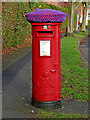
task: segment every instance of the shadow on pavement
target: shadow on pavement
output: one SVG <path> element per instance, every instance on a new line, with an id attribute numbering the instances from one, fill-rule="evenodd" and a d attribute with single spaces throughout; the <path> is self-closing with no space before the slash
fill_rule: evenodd
<path id="1" fill-rule="evenodd" d="M 2 90 L 5 90 L 6 86 L 8 86 L 8 85 L 13 79 L 22 68 L 25 64 L 29 62 L 32 58 L 31 55 L 32 57 L 32 51 L 30 52 L 22 58 L 16 62 L 14 63 L 8 68 L 4 71 L 3 70 L 2 77 Z"/>

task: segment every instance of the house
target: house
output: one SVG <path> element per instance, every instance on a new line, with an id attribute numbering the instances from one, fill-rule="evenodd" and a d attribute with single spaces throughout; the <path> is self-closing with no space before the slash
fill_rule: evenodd
<path id="1" fill-rule="evenodd" d="M 54 5 L 58 7 L 69 7 L 69 6 L 68 2 L 58 2 L 54 1 L 56 2 L 45 2 L 46 4 L 50 4 Z"/>

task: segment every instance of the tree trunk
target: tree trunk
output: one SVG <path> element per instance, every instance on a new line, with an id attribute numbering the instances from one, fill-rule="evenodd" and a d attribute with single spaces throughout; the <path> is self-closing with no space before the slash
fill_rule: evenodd
<path id="1" fill-rule="evenodd" d="M 79 18 L 79 14 L 77 12 L 77 16 L 76 25 L 76 30 L 78 30 L 78 24 Z"/>
<path id="2" fill-rule="evenodd" d="M 68 23 L 68 33 L 69 35 L 73 33 L 74 20 L 74 2 L 70 2 L 69 5 L 69 10 Z"/>
<path id="3" fill-rule="evenodd" d="M 70 18 L 71 12 L 70 14 L 71 10 L 69 6 L 69 10 L 68 21 L 68 25 L 67 26 L 68 30 L 67 34 L 71 33 L 70 32 Z"/>
<path id="4" fill-rule="evenodd" d="M 71 20 L 70 29 L 70 33 L 73 33 L 73 30 L 74 26 L 73 28 L 74 24 L 74 3 L 72 3 L 71 10 Z"/>
<path id="5" fill-rule="evenodd" d="M 82 24 L 81 31 L 86 32 L 86 22 L 87 10 L 88 6 L 86 2 L 85 7 L 83 5 L 83 17 Z"/>

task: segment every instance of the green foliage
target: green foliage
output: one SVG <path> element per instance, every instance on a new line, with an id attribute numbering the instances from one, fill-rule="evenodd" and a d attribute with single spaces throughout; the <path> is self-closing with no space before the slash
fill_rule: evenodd
<path id="1" fill-rule="evenodd" d="M 4 4 L 3 3 L 2 9 L 3 7 L 2 12 L 3 10 L 2 14 L 3 12 L 2 17 L 2 24 L 3 22 L 2 31 L 3 44 L 3 48 L 5 48 L 6 49 L 12 47 L 10 46 L 14 47 L 18 46 L 16 45 L 22 44 L 25 40 L 31 28 L 30 29 L 30 24 L 26 21 L 25 17 L 25 13 L 31 12 L 30 11 L 29 5 L 30 4 L 21 2 L 19 3 L 20 2 L 12 3 L 13 2 L 9 3 L 8 2 Z"/>
<path id="2" fill-rule="evenodd" d="M 62 30 L 66 28 L 68 23 L 68 15 L 69 9 L 64 7 L 65 8 L 61 7 L 57 7 L 57 11 L 58 10 L 67 14 L 66 20 L 61 24 L 61 29 L 60 27 L 61 31 L 62 33 Z"/>
<path id="3" fill-rule="evenodd" d="M 50 5 L 51 9 L 57 10 L 63 12 L 67 14 L 66 20 L 61 24 L 61 29 L 60 27 L 62 33 L 62 30 L 66 28 L 68 23 L 68 16 L 69 8 L 65 7 L 57 7 L 53 5 L 50 4 L 49 7 Z"/>
<path id="4" fill-rule="evenodd" d="M 78 37 L 82 38 L 86 36 L 87 35 L 88 35 L 87 31 L 86 33 L 84 32 L 80 32 L 78 33 L 72 34 L 76 37 Z"/>
<path id="5" fill-rule="evenodd" d="M 26 1 L 26 3 L 22 2 L 16 2 L 12 3 L 8 2 L 4 4 L 2 4 L 2 21 L 3 23 L 2 30 L 3 44 L 3 48 L 8 49 L 6 48 L 14 47 L 18 46 L 18 45 L 23 43 L 27 37 L 28 34 L 32 32 L 30 32 L 31 30 L 31 25 L 27 22 L 25 18 L 25 14 L 30 12 L 36 9 L 36 8 L 45 9 L 43 8 L 52 9 L 59 10 L 66 13 L 68 16 L 68 8 L 63 8 L 57 7 L 53 5 L 49 5 L 41 2 L 31 2 L 27 3 Z M 66 28 L 67 24 L 67 18 L 61 25 L 61 31 Z"/>
<path id="6" fill-rule="evenodd" d="M 16 2 L 12 3 L 8 2 L 4 4 L 2 4 L 2 11 L 2 20 L 3 24 L 2 29 L 3 45 L 3 48 L 10 48 L 11 46 L 16 47 L 18 45 L 23 43 L 27 37 L 30 32 L 31 35 L 31 27 L 30 23 L 26 21 L 25 16 L 25 14 L 30 12 L 36 9 L 36 8 L 45 9 L 45 8 L 47 9 L 51 9 L 58 10 L 67 14 L 66 20 L 61 24 L 61 33 L 63 29 L 66 29 L 68 22 L 68 15 L 69 9 L 65 7 L 57 7 L 53 5 L 49 4 L 51 5 L 46 4 L 42 2 Z M 76 20 L 76 15 L 75 13 L 74 26 L 75 28 Z"/>
<path id="7" fill-rule="evenodd" d="M 57 7 L 51 4 L 48 5 L 52 8 L 51 9 L 57 10 Z"/>
<path id="8" fill-rule="evenodd" d="M 37 4 L 36 2 L 29 2 L 29 6 L 31 10 L 34 6 L 35 8 Z"/>
<path id="9" fill-rule="evenodd" d="M 88 26 L 90 26 L 90 20 L 88 20 Z"/>

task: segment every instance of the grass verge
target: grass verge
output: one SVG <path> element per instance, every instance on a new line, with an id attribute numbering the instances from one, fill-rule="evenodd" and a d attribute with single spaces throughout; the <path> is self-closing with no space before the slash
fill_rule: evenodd
<path id="1" fill-rule="evenodd" d="M 86 64 L 82 61 L 80 57 L 80 53 L 79 53 L 77 44 L 79 41 L 79 39 L 78 38 L 70 37 L 64 37 L 61 41 L 61 74 L 62 78 L 61 85 L 61 94 L 62 98 L 72 98 L 82 100 L 87 100 L 88 98 L 88 66 L 86 66 Z M 87 33 L 77 33 L 75 34 L 74 35 L 78 36 L 77 35 L 81 37 L 87 35 Z"/>
<path id="2" fill-rule="evenodd" d="M 73 34 L 75 37 L 79 37 L 82 38 L 86 36 L 87 34 L 88 36 L 88 32 L 84 33 L 86 32 L 81 32 Z"/>
<path id="3" fill-rule="evenodd" d="M 62 99 L 71 99 L 84 100 L 84 101 L 88 99 L 88 68 L 85 63 L 84 63 L 80 57 L 80 52 L 79 54 L 77 43 L 78 43 L 80 39 L 76 37 L 78 36 L 82 38 L 83 37 L 87 35 L 87 33 L 75 33 L 76 38 L 74 37 L 65 37 L 62 39 L 61 40 L 61 74 L 62 78 L 61 83 L 61 95 Z M 45 110 L 39 109 L 37 111 L 37 117 L 40 118 L 44 118 L 48 119 L 47 118 L 51 119 L 52 118 L 62 118 L 60 119 L 67 118 L 76 118 L 74 119 L 78 118 L 81 119 L 86 118 L 89 116 L 82 114 L 72 114 L 58 113 Z"/>

